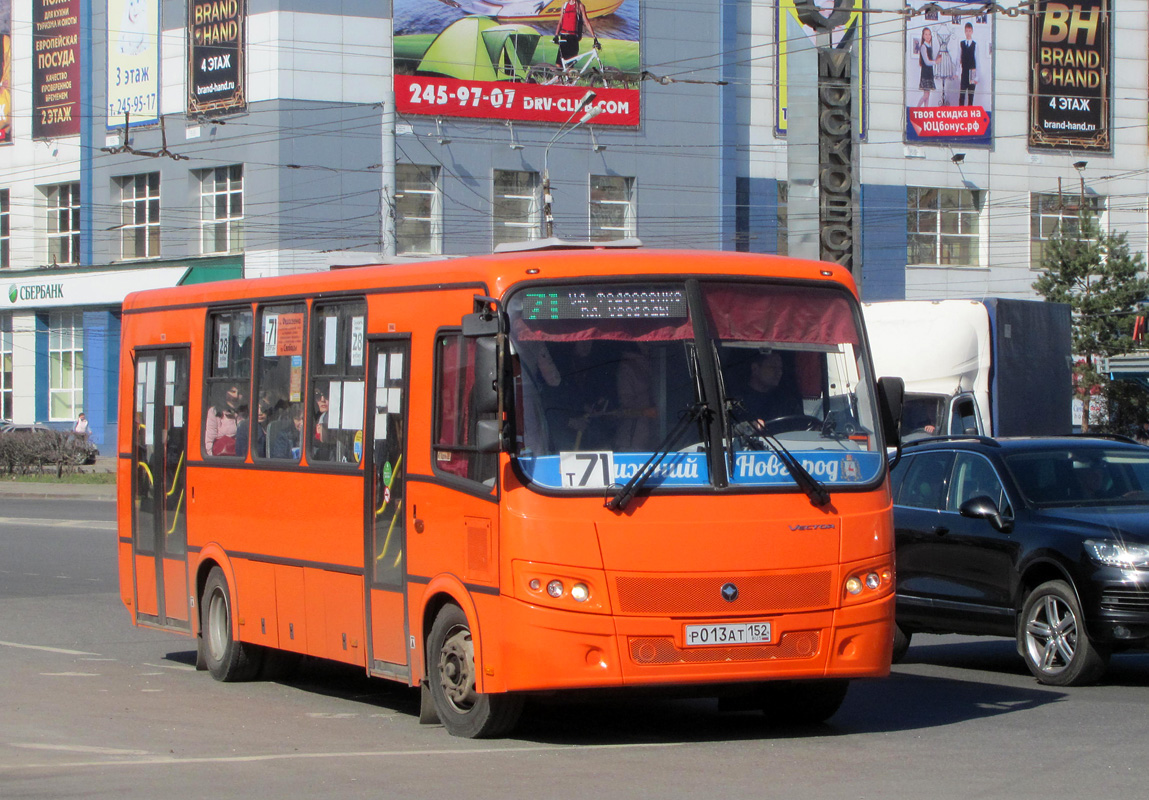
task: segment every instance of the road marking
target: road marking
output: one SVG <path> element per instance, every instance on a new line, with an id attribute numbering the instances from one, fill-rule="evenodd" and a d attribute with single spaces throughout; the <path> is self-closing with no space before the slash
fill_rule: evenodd
<path id="1" fill-rule="evenodd" d="M 197 672 L 195 667 L 182 664 L 154 664 L 145 662 L 143 666 L 159 669 L 192 672 Z M 163 674 L 161 673 L 146 673 L 149 674 Z"/>
<path id="2" fill-rule="evenodd" d="M 96 754 L 103 755 L 145 756 L 150 755 L 150 751 L 76 745 L 58 745 L 34 743 L 9 743 L 13 747 L 27 749 Z"/>
<path id="3" fill-rule="evenodd" d="M 36 526 L 41 527 L 105 530 L 117 530 L 117 523 L 113 521 L 58 520 L 53 520 L 36 518 L 0 517 L 0 525 Z"/>
<path id="4" fill-rule="evenodd" d="M 14 642 L 0 641 L 0 646 L 3 646 L 22 649 L 28 649 L 54 653 L 67 655 L 88 656 L 99 656 L 100 654 L 96 653 L 44 646 L 15 643 Z"/>
<path id="5" fill-rule="evenodd" d="M 649 749 L 685 746 L 683 742 L 659 743 L 613 744 L 607 745 L 544 745 L 524 747 L 418 750 L 350 751 L 343 752 L 272 754 L 244 756 L 196 757 L 183 758 L 168 756 L 152 756 L 136 758 L 118 759 L 114 761 L 85 761 L 54 763 L 26 763 L 10 765 L 0 765 L 0 773 L 17 771 L 138 766 L 176 766 L 202 764 L 235 764 L 307 759 L 368 758 L 408 758 L 416 756 L 488 756 L 504 754 L 517 755 L 524 753 L 555 752 L 563 751 L 578 752 L 595 750 Z"/>
<path id="6" fill-rule="evenodd" d="M 40 673 L 41 676 L 52 677 L 99 677 L 99 673 L 68 672 L 57 672 L 55 673 Z"/>

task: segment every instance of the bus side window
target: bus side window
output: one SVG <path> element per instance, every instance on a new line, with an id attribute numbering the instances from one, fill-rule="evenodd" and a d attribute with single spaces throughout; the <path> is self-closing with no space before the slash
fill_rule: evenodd
<path id="1" fill-rule="evenodd" d="M 256 372 L 256 396 L 249 423 L 241 432 L 241 439 L 249 440 L 253 459 L 257 461 L 271 458 L 298 461 L 300 456 L 300 436 L 292 412 L 298 410 L 303 398 L 303 386 L 305 306 L 300 303 L 289 305 L 269 305 L 260 308 L 261 345 Z"/>
<path id="2" fill-rule="evenodd" d="M 465 338 L 459 333 L 441 334 L 437 339 L 435 367 L 434 471 L 493 486 L 497 473 L 497 454 L 479 452 L 476 446 L 477 431 L 481 415 L 475 411 L 475 366 L 477 339 Z"/>
<path id="3" fill-rule="evenodd" d="M 204 457 L 245 458 L 246 452 L 241 435 L 241 426 L 247 425 L 251 384 L 252 316 L 250 309 L 215 312 L 209 316 L 212 347 L 205 385 L 206 395 L 202 444 Z"/>
<path id="4" fill-rule="evenodd" d="M 310 405 L 307 430 L 309 463 L 325 462 L 355 466 L 362 460 L 366 393 L 366 304 L 361 301 L 315 305 L 313 310 L 312 341 L 310 360 Z"/>

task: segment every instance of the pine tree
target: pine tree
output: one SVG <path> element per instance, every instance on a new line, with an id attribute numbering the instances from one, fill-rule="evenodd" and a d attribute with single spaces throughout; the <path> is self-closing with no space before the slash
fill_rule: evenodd
<path id="1" fill-rule="evenodd" d="M 1145 278 L 1145 265 L 1142 253 L 1130 251 L 1126 233 L 1102 231 L 1093 214 L 1086 210 L 1080 214 L 1076 226 L 1062 224 L 1046 242 L 1042 262 L 1043 275 L 1031 286 L 1048 301 L 1067 303 L 1071 306 L 1073 353 L 1085 360 L 1074 368 L 1083 397 L 1082 430 L 1090 430 L 1089 399 L 1094 394 L 1107 394 L 1108 377 L 1098 370 L 1098 360 L 1127 352 L 1132 348 L 1133 313 L 1137 305 L 1149 298 L 1149 278 Z"/>

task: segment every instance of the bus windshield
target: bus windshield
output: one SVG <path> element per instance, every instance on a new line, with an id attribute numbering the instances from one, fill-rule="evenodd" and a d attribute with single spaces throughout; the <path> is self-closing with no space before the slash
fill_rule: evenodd
<path id="1" fill-rule="evenodd" d="M 515 454 L 522 472 L 538 489 L 597 490 L 626 483 L 656 454 L 665 452 L 644 488 L 763 487 L 799 490 L 778 449 L 791 452 L 815 479 L 828 487 L 866 484 L 880 476 L 883 458 L 872 387 L 852 296 L 839 289 L 824 286 L 700 280 L 688 282 L 628 282 L 528 287 L 508 299 L 516 421 Z"/>

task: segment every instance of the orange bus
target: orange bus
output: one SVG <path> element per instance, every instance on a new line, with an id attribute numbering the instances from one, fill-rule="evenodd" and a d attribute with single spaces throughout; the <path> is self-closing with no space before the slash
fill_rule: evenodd
<path id="1" fill-rule="evenodd" d="M 206 284 L 130 294 L 123 305 L 119 443 L 119 558 L 122 598 L 135 624 L 195 637 L 198 664 L 220 681 L 248 680 L 295 654 L 334 659 L 422 689 L 421 721 L 440 720 L 454 736 L 493 736 L 509 732 L 530 692 L 609 687 L 686 687 L 779 714 L 822 720 L 837 711 L 850 679 L 888 674 L 893 634 L 894 559 L 886 454 L 901 409 L 897 379 L 874 381 L 854 282 L 833 264 L 748 254 L 589 249 L 510 254 Z"/>

